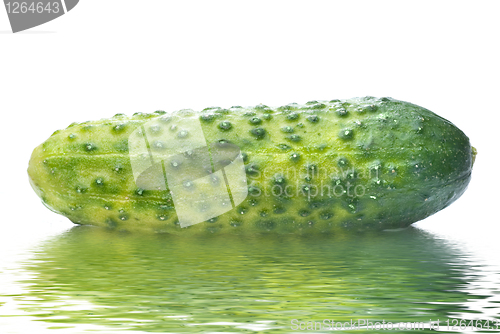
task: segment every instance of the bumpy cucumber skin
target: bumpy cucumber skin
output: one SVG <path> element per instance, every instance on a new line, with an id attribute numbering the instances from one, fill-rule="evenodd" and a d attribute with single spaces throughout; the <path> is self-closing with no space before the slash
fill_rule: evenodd
<path id="1" fill-rule="evenodd" d="M 130 117 L 120 114 L 108 119 L 71 125 L 66 129 L 57 131 L 33 152 L 28 169 L 31 184 L 46 206 L 77 224 L 88 224 L 128 230 L 146 230 L 179 234 L 206 233 L 327 233 L 402 228 L 427 217 L 446 207 L 463 194 L 470 180 L 474 154 L 468 137 L 450 122 L 419 106 L 389 98 L 364 97 L 345 100 L 311 101 L 304 105 L 292 104 L 275 109 L 262 105 L 256 107 L 208 108 L 200 112 L 185 110 L 174 112 L 179 115 L 200 119 L 207 143 L 228 141 L 240 147 L 244 157 L 249 186 L 249 196 L 238 207 L 214 219 L 185 228 L 179 226 L 170 191 L 139 190 L 134 182 L 127 144 L 129 135 L 138 127 L 155 118 L 169 119 L 163 111 L 150 114 L 137 113 Z M 287 184 L 290 196 L 280 194 L 276 184 Z M 325 190 L 323 195 L 311 193 L 312 188 Z M 325 186 L 337 187 L 334 195 Z M 347 188 L 352 185 L 350 194 L 339 191 Z M 353 192 L 355 185 L 359 191 L 356 197 Z"/>

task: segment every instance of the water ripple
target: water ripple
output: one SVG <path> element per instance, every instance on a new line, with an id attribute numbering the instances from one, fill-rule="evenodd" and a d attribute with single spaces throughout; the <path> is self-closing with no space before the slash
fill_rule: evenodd
<path id="1" fill-rule="evenodd" d="M 348 322 L 352 319 L 368 319 L 372 321 L 415 322 L 463 317 L 467 319 L 499 319 L 499 272 L 483 267 L 480 262 L 471 260 L 470 255 L 437 237 L 415 228 L 393 233 L 379 233 L 325 238 L 289 236 L 273 236 L 221 238 L 213 236 L 179 240 L 167 235 L 142 235 L 117 233 L 98 228 L 76 227 L 63 234 L 44 242 L 33 251 L 32 257 L 24 261 L 15 284 L 19 291 L 10 295 L 0 295 L 0 323 L 20 317 L 45 324 L 48 330 L 67 331 L 130 332 L 199 333 L 290 333 L 293 318 L 303 322 L 330 319 L 336 322 Z"/>

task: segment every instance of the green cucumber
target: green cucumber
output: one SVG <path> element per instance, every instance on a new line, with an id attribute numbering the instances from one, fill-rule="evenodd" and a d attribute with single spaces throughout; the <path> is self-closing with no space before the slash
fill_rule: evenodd
<path id="1" fill-rule="evenodd" d="M 171 113 L 160 111 L 149 114 L 137 113 L 130 117 L 120 114 L 108 119 L 69 125 L 66 129 L 57 131 L 33 152 L 28 169 L 31 185 L 48 208 L 67 217 L 76 224 L 105 226 L 109 228 L 186 234 L 199 233 L 325 233 L 402 228 L 427 217 L 446 207 L 463 194 L 470 180 L 475 151 L 466 135 L 449 121 L 419 106 L 389 98 L 364 97 L 344 100 L 312 101 L 304 105 L 294 104 L 273 108 L 263 105 L 246 108 L 237 106 L 226 109 L 214 107 L 201 111 L 183 110 Z M 172 117 L 199 123 L 207 143 L 234 144 L 241 150 L 247 181 L 248 197 L 226 213 L 191 226 L 182 228 L 176 213 L 174 202 L 168 183 L 158 189 L 145 189 L 137 185 L 131 161 L 136 153 L 129 146 L 129 140 L 143 128 L 149 138 L 159 138 L 148 144 L 150 149 L 165 150 L 169 143 L 161 142 L 162 131 L 168 131 Z M 188 202 L 194 192 L 186 190 L 180 197 Z M 186 131 L 179 131 L 177 136 L 194 136 Z"/>

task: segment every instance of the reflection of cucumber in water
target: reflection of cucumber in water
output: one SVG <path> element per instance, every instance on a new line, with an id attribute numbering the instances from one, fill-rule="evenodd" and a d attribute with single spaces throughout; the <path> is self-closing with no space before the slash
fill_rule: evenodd
<path id="1" fill-rule="evenodd" d="M 274 109 L 263 105 L 250 108 L 233 107 L 229 109 L 209 108 L 201 112 L 181 111 L 167 116 L 163 111 L 151 114 L 119 115 L 109 119 L 72 125 L 66 129 L 56 132 L 33 152 L 28 171 L 34 188 L 47 206 L 77 223 L 129 229 L 150 229 L 172 233 L 224 232 L 234 233 L 273 232 L 290 233 L 333 233 L 346 230 L 363 230 L 405 227 L 446 207 L 461 195 L 469 182 L 475 152 L 465 134 L 448 121 L 425 109 L 409 103 L 386 98 L 366 98 L 313 102 L 302 105 L 293 104 Z M 146 190 L 137 186 L 132 171 L 128 138 L 141 126 L 153 120 L 160 124 L 165 121 L 165 130 L 159 125 L 146 128 L 148 138 L 160 138 L 149 143 L 151 151 L 164 149 L 168 143 L 161 142 L 162 132 L 169 133 L 168 123 L 172 116 L 199 121 L 207 143 L 230 142 L 241 148 L 248 182 L 248 197 L 234 209 L 206 222 L 180 229 L 169 189 Z M 196 192 L 185 188 L 182 199 L 189 201 Z M 164 168 L 183 168 L 173 162 Z M 179 131 L 188 141 L 193 134 Z"/>
<path id="2" fill-rule="evenodd" d="M 28 282 L 30 291 L 25 295 L 41 299 L 22 309 L 45 320 L 50 315 L 60 317 L 46 320 L 53 323 L 107 325 L 154 332 L 247 332 L 243 326 L 262 326 L 283 326 L 277 332 L 290 332 L 291 319 L 309 320 L 330 319 L 341 321 L 361 318 L 374 320 L 424 322 L 437 318 L 446 319 L 454 313 L 467 312 L 463 304 L 474 297 L 460 291 L 465 285 L 460 252 L 452 249 L 447 244 L 413 228 L 397 233 L 372 233 L 360 236 L 346 235 L 339 237 L 270 236 L 226 238 L 222 236 L 198 237 L 189 241 L 168 236 L 124 233 L 89 227 L 77 227 L 46 243 L 41 248 L 35 260 L 27 269 L 35 275 Z M 63 307 L 78 303 L 79 308 Z M 477 314 L 470 314 L 470 318 L 476 318 Z"/>

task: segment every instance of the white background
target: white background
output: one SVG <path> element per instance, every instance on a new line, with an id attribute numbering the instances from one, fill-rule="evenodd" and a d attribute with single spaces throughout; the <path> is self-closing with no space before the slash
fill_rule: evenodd
<path id="1" fill-rule="evenodd" d="M 45 209 L 29 185 L 26 171 L 31 151 L 55 131 L 71 123 L 109 117 L 117 113 L 151 112 L 158 109 L 171 110 L 186 108 L 199 109 L 210 106 L 254 105 L 260 103 L 277 106 L 287 103 L 370 95 L 380 97 L 387 96 L 421 105 L 450 120 L 467 134 L 479 152 L 469 189 L 455 204 L 416 225 L 447 239 L 462 243 L 491 264 L 500 248 L 498 187 L 500 178 L 499 164 L 500 98 L 500 1 L 236 1 L 98 1 L 82 0 L 72 11 L 60 18 L 22 33 L 12 34 L 5 10 L 0 6 L 0 143 L 1 147 L 0 222 L 0 268 L 11 262 L 12 257 L 48 235 L 72 227 L 72 222 Z"/>

